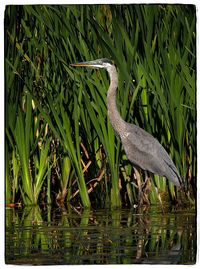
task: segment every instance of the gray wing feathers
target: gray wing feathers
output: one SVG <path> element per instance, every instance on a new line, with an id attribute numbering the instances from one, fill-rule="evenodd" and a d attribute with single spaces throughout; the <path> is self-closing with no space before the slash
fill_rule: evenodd
<path id="1" fill-rule="evenodd" d="M 173 162 L 170 157 L 166 151 L 158 141 L 151 135 L 144 130 L 137 126 L 132 124 L 127 124 L 125 134 L 121 137 L 124 148 L 128 158 L 136 165 L 140 167 L 144 170 L 147 170 L 153 173 L 158 174 L 167 178 L 172 181 L 175 185 L 180 186 L 181 179 L 179 174 Z"/>

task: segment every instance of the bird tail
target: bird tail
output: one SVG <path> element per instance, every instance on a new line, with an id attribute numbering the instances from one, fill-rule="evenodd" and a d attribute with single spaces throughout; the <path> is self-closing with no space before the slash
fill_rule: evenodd
<path id="1" fill-rule="evenodd" d="M 177 170 L 173 162 L 171 163 L 167 163 L 167 164 L 169 167 L 169 179 L 171 179 L 175 185 L 179 187 L 183 187 L 184 184 L 182 179 Z"/>

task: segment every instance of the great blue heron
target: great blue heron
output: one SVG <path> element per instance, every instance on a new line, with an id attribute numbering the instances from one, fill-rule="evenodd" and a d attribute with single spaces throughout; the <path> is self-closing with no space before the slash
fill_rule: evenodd
<path id="1" fill-rule="evenodd" d="M 114 129 L 121 139 L 124 149 L 128 158 L 133 164 L 135 166 L 151 172 L 158 175 L 163 176 L 170 180 L 177 186 L 182 186 L 182 180 L 172 160 L 166 151 L 160 143 L 150 134 L 141 128 L 134 124 L 130 124 L 124 121 L 120 115 L 117 109 L 116 100 L 116 95 L 118 84 L 118 75 L 114 64 L 108 59 L 104 58 L 102 59 L 98 59 L 93 61 L 89 61 L 71 64 L 73 66 L 100 68 L 106 69 L 108 71 L 110 79 L 110 85 L 107 94 L 107 104 L 108 114 L 112 125 Z"/>

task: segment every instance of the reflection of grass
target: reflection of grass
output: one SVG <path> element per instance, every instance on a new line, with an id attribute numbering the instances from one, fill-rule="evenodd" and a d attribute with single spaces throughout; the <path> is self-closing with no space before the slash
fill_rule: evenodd
<path id="1" fill-rule="evenodd" d="M 189 212 L 183 210 L 175 211 L 172 207 L 169 214 L 163 214 L 154 208 L 144 211 L 145 214 L 135 214 L 136 212 L 127 210 L 97 211 L 94 212 L 85 210 L 81 213 L 63 209 L 58 209 L 54 210 L 49 206 L 43 211 L 37 207 L 31 208 L 26 207 L 23 211 L 9 210 L 6 215 L 6 262 L 14 264 L 104 264 L 159 263 L 184 263 L 191 264 L 195 262 L 196 245 L 195 226 L 195 215 L 191 208 Z"/>
<path id="2" fill-rule="evenodd" d="M 106 101 L 106 93 L 109 81 L 106 72 L 70 68 L 68 64 L 80 60 L 87 60 L 105 57 L 113 59 L 118 67 L 119 79 L 118 107 L 123 118 L 142 127 L 154 135 L 169 152 L 182 176 L 190 197 L 194 199 L 196 180 L 195 80 L 195 10 L 193 6 L 179 5 L 144 5 L 118 6 L 101 5 L 97 6 L 8 6 L 5 13 L 5 30 L 6 118 L 6 202 L 22 202 L 26 204 L 35 204 L 42 201 L 55 201 L 56 197 L 61 202 L 70 201 L 77 206 L 81 203 L 85 207 L 90 207 L 91 202 L 94 206 L 109 206 L 118 207 L 122 204 L 134 204 L 137 200 L 138 187 L 136 183 L 141 182 L 146 199 L 155 204 L 159 193 L 168 201 L 177 199 L 176 189 L 160 177 L 151 175 L 152 180 L 147 184 L 147 173 L 135 182 L 131 163 L 127 164 L 120 141 L 116 138 L 107 116 Z M 119 180 L 121 189 L 119 193 Z M 88 193 L 90 189 L 90 200 Z"/>

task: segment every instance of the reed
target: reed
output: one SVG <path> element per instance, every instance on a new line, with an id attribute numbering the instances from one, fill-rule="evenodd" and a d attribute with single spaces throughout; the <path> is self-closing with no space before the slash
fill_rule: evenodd
<path id="1" fill-rule="evenodd" d="M 6 125 L 6 202 L 22 202 L 26 204 L 38 203 L 43 200 L 53 202 L 57 200 L 87 207 L 91 206 L 118 207 L 137 203 L 138 183 L 142 186 L 146 201 L 155 204 L 159 199 L 169 201 L 180 200 L 175 187 L 156 175 L 141 174 L 139 179 L 135 180 L 133 168 L 124 154 L 120 141 L 115 136 L 107 115 L 106 96 L 109 81 L 105 71 L 72 69 L 68 64 L 78 61 L 106 57 L 114 60 L 118 68 L 119 76 L 118 109 L 125 120 L 139 125 L 157 138 L 170 154 L 182 176 L 187 189 L 189 201 L 194 201 L 196 193 L 196 127 L 195 66 L 196 62 L 195 40 L 196 28 L 195 7 L 191 5 L 126 5 L 54 6 L 46 5 L 30 6 L 7 6 L 5 14 Z"/>

